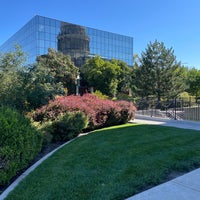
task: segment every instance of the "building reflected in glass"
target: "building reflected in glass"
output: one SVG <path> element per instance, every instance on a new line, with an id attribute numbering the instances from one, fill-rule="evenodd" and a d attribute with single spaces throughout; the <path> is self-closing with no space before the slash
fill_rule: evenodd
<path id="1" fill-rule="evenodd" d="M 28 53 L 28 63 L 34 63 L 37 56 L 46 54 L 48 52 L 48 48 L 53 48 L 66 54 L 70 55 L 72 59 L 77 66 L 81 66 L 87 58 L 92 57 L 98 55 L 105 59 L 109 60 L 114 58 L 126 62 L 129 66 L 133 66 L 133 38 L 131 37 L 91 28 L 73 24 L 45 17 L 39 16 L 35 16 L 23 27 L 4 43 L 0 48 L 0 52 L 7 52 L 12 50 L 15 44 L 22 46 L 22 50 Z"/>
<path id="2" fill-rule="evenodd" d="M 61 30 L 57 38 L 58 38 L 58 51 L 60 51 L 65 54 L 70 55 L 76 66 L 80 66 L 85 63 L 85 59 L 88 58 L 89 54 L 90 54 L 89 49 L 89 37 L 86 32 L 86 28 L 81 26 L 62 22 L 61 25 Z"/>

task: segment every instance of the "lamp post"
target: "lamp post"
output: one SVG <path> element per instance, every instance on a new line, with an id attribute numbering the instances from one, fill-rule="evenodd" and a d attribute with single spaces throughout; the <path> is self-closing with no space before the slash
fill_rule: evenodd
<path id="1" fill-rule="evenodd" d="M 80 80 L 80 74 L 78 74 L 76 78 L 76 96 L 80 95 L 79 94 Z"/>

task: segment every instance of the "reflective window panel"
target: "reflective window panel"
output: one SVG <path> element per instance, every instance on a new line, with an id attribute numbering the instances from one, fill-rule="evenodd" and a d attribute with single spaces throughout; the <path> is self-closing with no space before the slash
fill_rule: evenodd
<path id="1" fill-rule="evenodd" d="M 57 20 L 41 16 L 35 16 L 24 26 L 3 44 L 0 48 L 0 52 L 7 52 L 13 50 L 15 43 L 21 46 L 23 51 L 27 53 L 28 57 L 28 64 L 34 63 L 37 56 L 45 54 L 48 52 L 48 48 L 53 48 L 70 56 L 77 66 L 81 66 L 85 61 L 88 58 L 98 55 L 105 59 L 111 60 L 112 59 L 117 59 L 126 62 L 129 66 L 133 66 L 133 38 L 131 37 L 100 30 L 70 23 Z"/>

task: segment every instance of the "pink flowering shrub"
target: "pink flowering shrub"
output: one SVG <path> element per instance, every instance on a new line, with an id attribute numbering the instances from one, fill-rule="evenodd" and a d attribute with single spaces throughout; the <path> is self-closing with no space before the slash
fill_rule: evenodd
<path id="1" fill-rule="evenodd" d="M 36 121 L 44 122 L 47 121 L 53 121 L 57 119 L 61 115 L 67 112 L 71 112 L 80 111 L 86 114 L 89 121 L 87 129 L 92 130 L 98 128 L 119 124 L 125 123 L 134 118 L 136 109 L 132 102 L 122 101 L 116 101 L 99 99 L 97 96 L 90 94 L 86 94 L 82 96 L 63 96 L 59 97 L 53 101 L 50 101 L 48 105 L 42 107 L 42 108 L 38 109 L 33 113 L 32 118 Z"/>

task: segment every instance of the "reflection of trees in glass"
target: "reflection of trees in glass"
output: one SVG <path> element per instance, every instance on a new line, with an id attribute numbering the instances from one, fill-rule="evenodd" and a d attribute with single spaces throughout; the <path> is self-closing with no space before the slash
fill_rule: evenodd
<path id="1" fill-rule="evenodd" d="M 83 64 L 84 64 L 84 62 L 89 53 L 89 38 L 87 34 L 86 33 L 85 27 L 80 26 L 63 22 L 61 25 L 61 31 L 58 36 L 58 51 L 60 51 L 65 54 L 70 55 L 75 64 L 75 65 L 80 66 Z"/>

